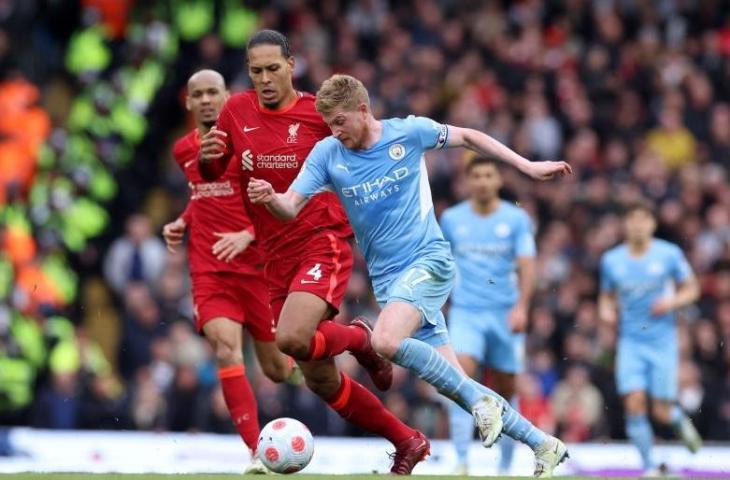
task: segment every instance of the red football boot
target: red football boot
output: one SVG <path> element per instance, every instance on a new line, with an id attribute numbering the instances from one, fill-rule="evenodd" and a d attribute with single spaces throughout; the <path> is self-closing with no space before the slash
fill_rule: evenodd
<path id="1" fill-rule="evenodd" d="M 430 444 L 426 437 L 418 430 L 415 435 L 403 441 L 396 446 L 396 451 L 391 455 L 393 459 L 393 465 L 391 469 L 391 474 L 398 475 L 410 475 L 416 464 L 424 460 L 430 453 Z"/>
<path id="2" fill-rule="evenodd" d="M 367 334 L 367 344 L 365 349 L 361 352 L 351 352 L 361 366 L 365 368 L 376 387 L 382 391 L 388 390 L 392 384 L 393 377 L 392 364 L 387 360 L 376 353 L 372 347 L 371 341 L 372 331 L 369 321 L 366 317 L 358 316 L 350 322 L 350 325 L 364 329 Z"/>

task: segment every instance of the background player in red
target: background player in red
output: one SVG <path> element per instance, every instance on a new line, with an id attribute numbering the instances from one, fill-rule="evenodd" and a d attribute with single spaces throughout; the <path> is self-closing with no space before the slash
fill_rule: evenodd
<path id="1" fill-rule="evenodd" d="M 352 267 L 352 254 L 348 240 L 352 233 L 341 205 L 332 193 L 322 193 L 314 196 L 295 221 L 280 223 L 263 206 L 251 204 L 247 194 L 243 198 L 267 257 L 266 276 L 271 293 L 272 309 L 278 318 L 276 341 L 282 351 L 296 358 L 302 368 L 308 386 L 344 418 L 361 427 L 389 439 L 396 447 L 392 472 L 407 475 L 429 452 L 429 443 L 422 434 L 406 426 L 384 407 L 377 397 L 343 373 L 338 373 L 332 358 L 348 349 L 366 369 L 379 389 L 388 389 L 392 381 L 392 366 L 373 351 L 370 341 L 370 330 L 364 320 L 356 319 L 349 327 L 329 320 L 335 315 L 345 293 Z M 204 178 L 216 179 L 232 165 L 240 170 L 241 188 L 244 192 L 251 176 L 264 179 L 278 189 L 286 190 L 297 175 L 306 157 L 316 142 L 331 134 L 329 129 L 314 108 L 314 96 L 296 91 L 292 84 L 294 60 L 285 37 L 277 31 L 264 30 L 252 35 L 247 46 L 248 68 L 254 89 L 232 96 L 221 111 L 216 126 L 201 139 L 200 169 Z"/>
<path id="2" fill-rule="evenodd" d="M 173 155 L 188 179 L 191 190 L 190 200 L 182 217 L 164 226 L 163 235 L 170 250 L 181 243 L 186 227 L 190 229 L 188 250 L 194 303 L 196 328 L 201 331 L 214 350 L 224 397 L 234 424 L 248 448 L 255 452 L 259 431 L 256 400 L 245 374 L 242 352 L 243 328 L 244 324 L 252 337 L 259 362 L 265 374 L 274 381 L 280 382 L 291 376 L 293 362 L 276 347 L 274 318 L 270 308 L 268 290 L 264 282 L 262 253 L 254 241 L 254 230 L 241 200 L 238 166 L 232 164 L 214 183 L 202 180 L 197 166 L 201 135 L 207 133 L 214 124 L 223 105 L 229 96 L 223 77 L 217 71 L 201 70 L 190 77 L 187 88 L 186 107 L 193 115 L 197 127 L 175 142 Z M 263 465 L 255 458 L 246 473 L 266 473 Z"/>

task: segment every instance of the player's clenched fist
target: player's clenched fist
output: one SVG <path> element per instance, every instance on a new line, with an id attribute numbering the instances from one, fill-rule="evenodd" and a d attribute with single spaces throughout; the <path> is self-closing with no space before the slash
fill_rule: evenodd
<path id="1" fill-rule="evenodd" d="M 264 180 L 253 178 L 251 178 L 248 184 L 247 192 L 252 203 L 257 204 L 266 204 L 271 202 L 274 197 L 274 190 L 271 184 Z"/>
<path id="2" fill-rule="evenodd" d="M 209 163 L 223 156 L 227 147 L 225 140 L 227 134 L 214 126 L 201 138 L 200 149 L 200 161 L 203 163 Z"/>
<path id="3" fill-rule="evenodd" d="M 174 247 L 182 243 L 182 241 L 186 227 L 186 222 L 181 218 L 178 219 L 165 225 L 162 233 L 166 243 L 167 248 L 171 253 L 175 251 Z"/>

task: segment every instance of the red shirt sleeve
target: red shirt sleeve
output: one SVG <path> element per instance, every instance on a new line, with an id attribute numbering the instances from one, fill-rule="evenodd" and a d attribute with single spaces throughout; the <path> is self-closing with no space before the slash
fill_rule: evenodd
<path id="1" fill-rule="evenodd" d="M 232 119 L 229 108 L 230 102 L 227 102 L 224 106 L 220 113 L 215 127 L 228 135 L 222 138 L 226 143 L 226 147 L 223 156 L 209 163 L 198 162 L 199 171 L 204 180 L 209 181 L 213 181 L 221 177 L 226 170 L 231 159 L 233 150 L 231 136 L 234 129 L 232 127 Z"/>
<path id="2" fill-rule="evenodd" d="M 192 217 L 192 201 L 188 200 L 188 202 L 185 209 L 180 216 L 188 227 L 191 225 Z"/>
<path id="3" fill-rule="evenodd" d="M 183 172 L 185 172 L 186 153 L 190 152 L 190 140 L 189 142 L 190 133 L 175 142 L 172 151 L 173 156 L 176 162 Z M 192 203 L 189 198 L 185 209 L 180 216 L 185 222 L 188 227 L 191 223 L 192 217 Z"/>

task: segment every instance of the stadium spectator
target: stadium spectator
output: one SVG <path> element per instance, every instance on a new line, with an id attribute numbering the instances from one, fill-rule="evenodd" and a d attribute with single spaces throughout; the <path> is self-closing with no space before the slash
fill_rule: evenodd
<path id="1" fill-rule="evenodd" d="M 149 219 L 139 214 L 130 216 L 126 224 L 126 235 L 118 239 L 111 245 L 104 262 L 104 271 L 105 277 L 110 286 L 119 294 L 125 291 L 125 287 L 131 282 L 142 282 L 151 287 L 155 285 L 163 271 L 166 259 L 165 247 L 161 240 L 154 235 Z"/>
<path id="2" fill-rule="evenodd" d="M 155 302 L 148 286 L 143 283 L 136 282 L 127 284 L 124 295 L 125 312 L 122 319 L 123 323 L 119 354 L 119 365 L 120 373 L 127 379 L 132 378 L 137 372 L 140 367 L 148 366 L 151 361 L 152 345 L 156 337 L 163 335 L 167 329 L 167 325 L 161 322 L 159 305 Z"/>
<path id="3" fill-rule="evenodd" d="M 523 415 L 536 425 L 539 428 L 547 433 L 556 434 L 556 424 L 555 415 L 551 406 L 549 398 L 544 392 L 538 379 L 532 373 L 524 373 L 517 377 L 516 392 L 519 399 L 519 408 Z"/>
<path id="4" fill-rule="evenodd" d="M 588 440 L 597 436 L 603 412 L 603 399 L 598 389 L 591 383 L 587 367 L 577 364 L 567 369 L 564 380 L 559 381 L 551 398 L 551 404 L 557 424 L 558 433 L 569 442 L 579 442 Z"/>

